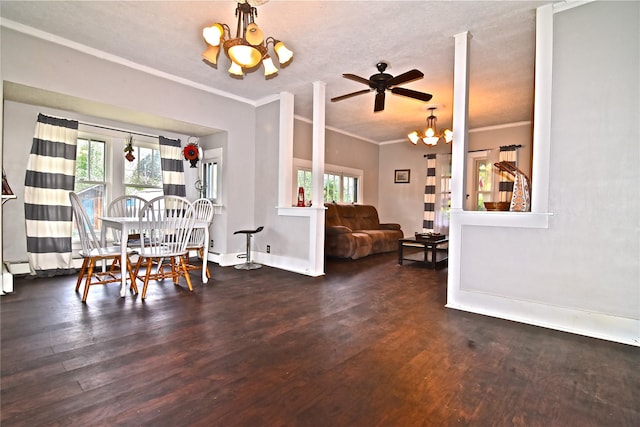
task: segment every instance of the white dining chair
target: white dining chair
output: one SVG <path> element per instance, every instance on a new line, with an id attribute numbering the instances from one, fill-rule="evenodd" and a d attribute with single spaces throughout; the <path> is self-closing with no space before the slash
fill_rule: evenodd
<path id="1" fill-rule="evenodd" d="M 138 218 L 140 211 L 147 201 L 139 196 L 133 195 L 126 195 L 115 198 L 108 206 L 107 211 L 109 217 L 121 217 Z M 139 234 L 138 230 L 130 230 L 129 234 L 128 243 L 129 246 L 139 246 Z M 113 243 L 119 246 L 121 237 L 121 230 L 116 228 L 112 228 Z"/>
<path id="2" fill-rule="evenodd" d="M 187 245 L 187 254 L 185 260 L 187 264 L 187 270 L 196 270 L 205 269 L 207 279 L 210 278 L 210 273 L 208 267 L 207 254 L 204 253 L 206 233 L 204 227 L 194 227 Z M 210 226 L 213 220 L 214 213 L 213 204 L 210 199 L 204 198 L 200 198 L 193 202 L 195 222 L 202 222 L 206 223 L 206 227 Z M 201 266 L 190 264 L 189 259 L 190 251 L 196 251 L 203 262 Z"/>
<path id="3" fill-rule="evenodd" d="M 90 286 L 102 284 L 107 284 L 116 282 L 120 283 L 121 279 L 118 274 L 123 274 L 121 266 L 119 272 L 115 271 L 114 267 L 118 265 L 121 255 L 119 246 L 102 246 L 94 231 L 93 225 L 78 195 L 70 191 L 69 196 L 82 248 L 79 252 L 83 258 L 83 262 L 76 285 L 75 291 L 78 292 L 83 278 L 85 278 L 85 284 L 82 298 L 82 302 L 86 303 Z M 128 257 L 136 252 L 129 250 L 127 254 L 126 270 L 128 271 L 131 282 L 131 288 L 136 295 L 138 291 L 134 278 L 135 276 Z M 100 272 L 95 270 L 96 262 L 105 260 L 112 260 L 112 267 L 108 271 Z"/>
<path id="4" fill-rule="evenodd" d="M 139 275 L 143 262 L 145 266 L 145 277 L 138 277 L 144 282 L 141 299 L 145 299 L 150 280 L 162 280 L 166 278 L 173 278 L 173 283 L 177 285 L 181 276 L 185 277 L 189 291 L 193 290 L 184 258 L 195 218 L 193 205 L 185 198 L 176 196 L 162 196 L 153 199 L 145 204 L 140 212 L 139 221 L 141 244 L 137 252 L 139 257 L 135 269 L 135 274 Z M 162 260 L 168 260 L 169 264 L 163 263 Z M 154 263 L 159 267 L 153 270 Z"/>

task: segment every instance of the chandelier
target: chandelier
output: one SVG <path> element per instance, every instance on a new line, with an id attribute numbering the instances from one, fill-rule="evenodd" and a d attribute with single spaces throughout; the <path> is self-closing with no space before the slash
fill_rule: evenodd
<path id="1" fill-rule="evenodd" d="M 257 15 L 257 9 L 249 3 L 260 4 L 265 3 L 265 0 L 244 0 L 238 1 L 235 13 L 237 20 L 236 34 L 235 38 L 231 38 L 230 29 L 226 24 L 216 23 L 204 28 L 202 32 L 204 39 L 208 46 L 202 55 L 205 60 L 213 65 L 217 65 L 217 59 L 221 44 L 232 65 L 228 70 L 231 75 L 243 76 L 246 71 L 251 71 L 261 63 L 264 67 L 264 76 L 270 76 L 278 72 L 268 51 L 268 46 L 271 45 L 277 56 L 278 60 L 281 65 L 287 64 L 293 57 L 293 53 L 282 42 L 271 37 L 265 38 L 262 31 L 255 22 Z"/>
<path id="2" fill-rule="evenodd" d="M 417 131 L 410 132 L 407 136 L 412 144 L 416 145 L 418 141 L 422 139 L 423 143 L 429 146 L 435 146 L 442 137 L 446 143 L 450 143 L 453 138 L 453 131 L 446 129 L 440 134 L 436 134 L 436 127 L 437 119 L 433 112 L 436 108 L 434 107 L 429 107 L 430 113 L 426 120 L 427 124 L 427 128 L 423 136 Z"/>

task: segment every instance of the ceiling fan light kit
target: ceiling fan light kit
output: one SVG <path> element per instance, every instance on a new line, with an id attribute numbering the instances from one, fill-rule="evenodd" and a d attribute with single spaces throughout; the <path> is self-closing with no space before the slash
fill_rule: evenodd
<path id="1" fill-rule="evenodd" d="M 215 23 L 201 31 L 208 48 L 202 53 L 202 57 L 211 64 L 216 65 L 221 44 L 225 53 L 232 63 L 228 71 L 231 75 L 243 76 L 245 72 L 251 71 L 261 63 L 263 64 L 265 77 L 273 75 L 278 72 L 268 51 L 268 46 L 271 44 L 280 64 L 285 66 L 293 57 L 293 52 L 286 47 L 283 42 L 270 37 L 265 38 L 262 31 L 255 22 L 258 10 L 249 3 L 261 4 L 266 1 L 256 1 L 245 0 L 238 1 L 235 13 L 237 17 L 237 29 L 235 38 L 231 38 L 230 29 L 226 24 Z"/>
<path id="2" fill-rule="evenodd" d="M 437 134 L 436 129 L 437 119 L 433 112 L 436 108 L 434 107 L 429 107 L 430 113 L 426 120 L 427 124 L 427 128 L 424 133 L 424 136 L 419 136 L 421 135 L 418 131 L 414 131 L 408 134 L 407 136 L 411 143 L 415 145 L 421 140 L 428 146 L 436 146 L 441 138 L 447 143 L 451 143 L 453 139 L 453 132 L 447 128 L 441 134 Z"/>
<path id="3" fill-rule="evenodd" d="M 385 72 L 388 64 L 384 62 L 380 62 L 376 65 L 379 73 L 373 75 L 368 79 L 363 78 L 353 74 L 342 74 L 345 78 L 368 85 L 370 89 L 366 89 L 333 98 L 330 101 L 335 102 L 339 101 L 375 90 L 376 94 L 374 105 L 374 112 L 376 112 L 384 110 L 386 90 L 390 90 L 393 94 L 404 96 L 426 102 L 430 101 L 433 95 L 426 93 L 412 90 L 395 86 L 401 85 L 417 79 L 421 79 L 425 74 L 416 69 L 411 70 L 395 77 Z"/>

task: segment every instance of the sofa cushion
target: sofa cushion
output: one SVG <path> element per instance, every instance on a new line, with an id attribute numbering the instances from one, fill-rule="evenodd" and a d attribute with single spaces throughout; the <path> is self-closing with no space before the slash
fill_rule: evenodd
<path id="1" fill-rule="evenodd" d="M 359 220 L 355 205 L 342 205 L 338 204 L 334 206 L 336 206 L 340 219 L 342 225 L 354 231 L 362 229 L 362 227 L 360 227 Z"/>
<path id="2" fill-rule="evenodd" d="M 368 255 L 371 253 L 373 244 L 372 239 L 370 235 L 366 233 L 356 232 L 351 233 L 354 237 L 355 249 L 350 259 L 357 259 Z"/>
<path id="3" fill-rule="evenodd" d="M 337 204 L 331 204 L 327 203 L 329 204 L 325 204 L 326 209 L 325 214 L 325 227 L 343 226 L 342 224 L 338 210 Z"/>
<path id="4" fill-rule="evenodd" d="M 403 238 L 403 233 L 399 230 L 362 230 L 360 231 L 367 234 L 371 237 L 372 245 L 371 249 L 372 253 L 381 253 L 398 250 L 399 239 Z"/>
<path id="5" fill-rule="evenodd" d="M 375 207 L 370 205 L 354 205 L 355 208 L 358 220 L 357 219 L 358 228 L 353 230 L 376 230 L 380 229 L 380 225 L 377 211 Z"/>

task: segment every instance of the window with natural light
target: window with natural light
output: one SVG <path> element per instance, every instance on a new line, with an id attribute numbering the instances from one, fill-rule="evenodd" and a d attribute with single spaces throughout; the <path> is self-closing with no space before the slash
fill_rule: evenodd
<path id="1" fill-rule="evenodd" d="M 133 146 L 135 159 L 132 162 L 126 161 L 124 165 L 124 171 L 123 182 L 126 195 L 138 195 L 148 200 L 163 194 L 161 163 L 159 147 L 140 143 L 136 141 L 135 145 Z"/>
<path id="2" fill-rule="evenodd" d="M 105 140 L 100 140 L 88 138 L 78 138 L 76 152 L 76 172 L 74 190 L 77 193 L 83 204 L 87 213 L 92 221 L 96 234 L 100 234 L 100 223 L 98 218 L 103 215 L 106 208 L 107 173 L 106 168 L 107 147 Z M 78 238 L 77 230 L 74 226 L 73 233 L 73 238 Z"/>
<path id="3" fill-rule="evenodd" d="M 323 185 L 323 199 L 325 203 L 335 202 L 338 203 L 359 203 L 361 200 L 362 184 L 361 186 L 363 172 L 360 170 L 333 165 L 325 165 L 325 169 Z M 294 168 L 297 179 L 294 190 L 294 199 L 297 199 L 299 186 L 304 188 L 305 200 L 312 200 L 312 179 L 311 162 L 300 159 L 294 159 Z"/>

